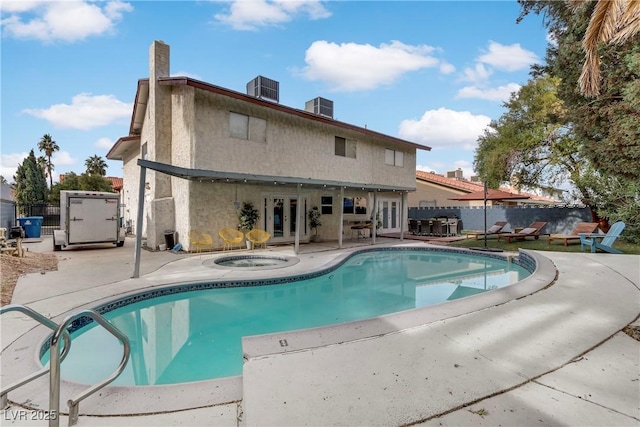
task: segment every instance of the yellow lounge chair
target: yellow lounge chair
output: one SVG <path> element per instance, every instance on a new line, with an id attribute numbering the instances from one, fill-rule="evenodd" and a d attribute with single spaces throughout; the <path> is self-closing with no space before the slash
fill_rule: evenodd
<path id="1" fill-rule="evenodd" d="M 223 251 L 229 249 L 231 251 L 236 244 L 240 248 L 241 245 L 245 236 L 241 231 L 235 229 L 229 228 L 224 228 L 219 231 L 219 235 L 222 239 L 224 243 L 223 246 Z"/>
<path id="2" fill-rule="evenodd" d="M 262 245 L 266 250 L 266 244 L 272 235 L 266 231 L 259 229 L 255 228 L 246 233 L 246 239 L 253 243 L 253 248 Z"/>
<path id="3" fill-rule="evenodd" d="M 213 250 L 213 241 L 212 236 L 208 234 L 197 230 L 191 230 L 189 233 L 190 251 L 198 253 L 204 250 Z"/>

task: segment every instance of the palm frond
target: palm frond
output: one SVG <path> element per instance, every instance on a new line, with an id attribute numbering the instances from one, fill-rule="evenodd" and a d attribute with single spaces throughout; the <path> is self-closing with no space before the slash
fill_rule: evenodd
<path id="1" fill-rule="evenodd" d="M 596 51 L 594 52 L 587 52 L 581 75 L 578 82 L 582 93 L 586 96 L 593 97 L 600 95 L 599 87 L 600 77 L 600 59 Z"/>
<path id="2" fill-rule="evenodd" d="M 626 6 L 620 18 L 617 31 L 611 41 L 615 43 L 622 43 L 630 39 L 640 32 L 640 1 L 636 0 L 631 0 L 626 2 Z"/>

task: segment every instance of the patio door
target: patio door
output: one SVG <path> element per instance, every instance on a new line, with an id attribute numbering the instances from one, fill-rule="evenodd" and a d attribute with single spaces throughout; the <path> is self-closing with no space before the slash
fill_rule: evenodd
<path id="1" fill-rule="evenodd" d="M 379 220 L 382 225 L 378 232 L 379 233 L 400 233 L 400 199 L 395 199 L 380 198 L 378 201 L 378 212 Z"/>
<path id="2" fill-rule="evenodd" d="M 267 230 L 272 234 L 271 242 L 278 243 L 292 242 L 295 240 L 296 222 L 300 216 L 302 220 L 300 231 L 300 239 L 306 239 L 308 234 L 306 221 L 304 219 L 308 210 L 308 206 L 307 197 L 302 197 L 299 201 L 297 196 L 273 195 L 268 198 L 267 209 Z"/>

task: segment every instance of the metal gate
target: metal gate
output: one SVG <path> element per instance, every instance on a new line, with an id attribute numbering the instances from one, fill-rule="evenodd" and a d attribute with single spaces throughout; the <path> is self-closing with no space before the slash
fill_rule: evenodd
<path id="1" fill-rule="evenodd" d="M 42 217 L 43 219 L 41 231 L 41 235 L 53 235 L 53 229 L 60 229 L 60 206 L 47 203 L 40 203 L 38 204 L 15 204 L 15 218 L 30 217 Z"/>

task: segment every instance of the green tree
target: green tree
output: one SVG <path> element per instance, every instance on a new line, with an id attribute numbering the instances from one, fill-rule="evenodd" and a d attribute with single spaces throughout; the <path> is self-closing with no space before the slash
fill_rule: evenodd
<path id="1" fill-rule="evenodd" d="M 104 159 L 97 155 L 93 155 L 86 159 L 85 162 L 86 169 L 86 173 L 90 175 L 94 175 L 105 176 L 106 174 L 106 170 L 108 166 Z"/>
<path id="2" fill-rule="evenodd" d="M 546 64 L 535 69 L 535 73 L 544 73 L 560 78 L 558 97 L 563 101 L 568 114 L 567 119 L 572 125 L 575 137 L 583 143 L 583 155 L 590 159 L 597 170 L 606 175 L 635 180 L 640 180 L 640 170 L 637 166 L 640 162 L 640 97 L 640 45 L 637 34 L 623 43 L 600 45 L 598 52 L 601 59 L 600 95 L 595 98 L 585 98 L 576 82 L 579 80 L 584 59 L 583 41 L 599 2 L 586 2 L 585 6 L 576 10 L 569 8 L 567 3 L 547 0 L 518 0 L 522 6 L 521 20 L 530 12 L 544 14 L 546 25 L 555 41 L 547 46 Z"/>
<path id="3" fill-rule="evenodd" d="M 59 147 L 56 142 L 52 138 L 50 134 L 45 134 L 38 143 L 38 147 L 39 151 L 44 152 L 47 159 L 46 171 L 50 181 L 50 185 L 49 189 L 53 187 L 53 180 L 52 173 L 54 166 L 51 161 L 51 158 L 54 152 L 59 151 Z"/>
<path id="4" fill-rule="evenodd" d="M 492 121 L 489 127 L 480 138 L 474 161 L 476 169 L 490 188 L 496 188 L 504 182 L 516 182 L 520 186 L 528 188 L 559 187 L 568 180 L 576 187 L 574 196 L 591 208 L 593 217 L 597 218 L 597 205 L 594 201 L 594 191 L 582 176 L 590 173 L 589 163 L 581 154 L 581 143 L 574 135 L 571 124 L 567 119 L 567 112 L 562 101 L 556 96 L 560 79 L 545 74 L 532 79 L 503 104 L 507 111 L 496 121 Z"/>
<path id="5" fill-rule="evenodd" d="M 66 174 L 63 181 L 55 184 L 51 192 L 50 201 L 53 203 L 59 203 L 60 199 L 60 190 L 100 191 L 107 192 L 113 192 L 111 181 L 99 175 L 90 175 L 85 173 L 78 175 L 73 172 Z"/>
<path id="6" fill-rule="evenodd" d="M 15 185 L 15 200 L 20 204 L 44 203 L 46 199 L 46 195 L 47 185 L 43 171 L 38 164 L 33 149 L 18 167 L 14 177 Z"/>
<path id="7" fill-rule="evenodd" d="M 3 184 L 8 184 L 8 183 L 5 177 L 1 175 L 0 176 L 0 183 Z"/>

